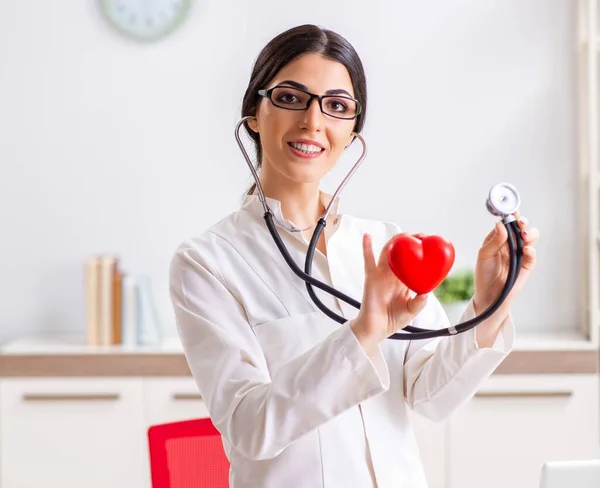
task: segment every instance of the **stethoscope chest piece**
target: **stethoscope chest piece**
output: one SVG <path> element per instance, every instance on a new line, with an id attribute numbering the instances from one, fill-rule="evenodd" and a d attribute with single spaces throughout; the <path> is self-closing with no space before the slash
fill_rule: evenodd
<path id="1" fill-rule="evenodd" d="M 490 190 L 488 198 L 486 202 L 486 206 L 489 212 L 497 216 L 504 217 L 512 214 L 517 211 L 521 203 L 520 197 L 518 191 L 512 184 L 506 183 L 500 183 L 493 186 Z"/>

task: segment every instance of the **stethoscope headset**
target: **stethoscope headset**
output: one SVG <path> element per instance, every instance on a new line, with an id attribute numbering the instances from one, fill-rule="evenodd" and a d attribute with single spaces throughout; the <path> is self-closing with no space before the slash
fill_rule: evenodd
<path id="1" fill-rule="evenodd" d="M 361 303 L 332 287 L 314 278 L 311 274 L 313 260 L 318 241 L 326 225 L 327 218 L 342 190 L 359 167 L 366 155 L 366 144 L 364 139 L 358 132 L 352 135 L 362 143 L 362 153 L 335 191 L 327 208 L 317 223 L 308 247 L 303 271 L 295 262 L 290 255 L 277 230 L 277 225 L 291 232 L 301 232 L 311 228 L 301 229 L 278 219 L 270 208 L 264 195 L 257 172 L 240 138 L 239 132 L 242 125 L 255 117 L 246 115 L 236 124 L 235 137 L 254 179 L 259 199 L 263 207 L 265 223 L 279 251 L 292 271 L 305 282 L 309 296 L 317 307 L 327 316 L 341 324 L 348 320 L 328 308 L 316 295 L 313 287 L 316 287 L 360 310 Z M 498 183 L 490 189 L 485 206 L 492 215 L 500 217 L 507 230 L 510 261 L 508 274 L 504 287 L 495 301 L 481 314 L 465 322 L 442 329 L 434 330 L 408 326 L 387 338 L 398 340 L 421 340 L 454 335 L 469 331 L 480 323 L 488 319 L 502 304 L 515 284 L 522 264 L 524 244 L 516 217 L 512 215 L 518 210 L 521 202 L 519 194 L 515 187 L 508 183 Z"/>

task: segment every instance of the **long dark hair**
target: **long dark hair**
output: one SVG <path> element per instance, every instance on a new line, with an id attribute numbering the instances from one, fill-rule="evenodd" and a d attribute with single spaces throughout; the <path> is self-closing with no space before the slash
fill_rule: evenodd
<path id="1" fill-rule="evenodd" d="M 263 48 L 255 62 L 243 100 L 241 112 L 242 117 L 251 115 L 255 115 L 260 98 L 257 90 L 265 88 L 282 68 L 301 55 L 311 53 L 316 53 L 339 62 L 345 66 L 349 73 L 352 83 L 355 97 L 359 102 L 362 109 L 355 122 L 354 131 L 359 133 L 364 126 L 367 103 L 366 78 L 361 60 L 353 46 L 344 38 L 335 32 L 308 24 L 292 28 L 276 36 Z M 246 130 L 254 142 L 257 158 L 257 170 L 262 166 L 262 152 L 259 134 L 252 131 L 246 124 Z M 246 194 L 252 194 L 256 187 L 254 183 Z"/>

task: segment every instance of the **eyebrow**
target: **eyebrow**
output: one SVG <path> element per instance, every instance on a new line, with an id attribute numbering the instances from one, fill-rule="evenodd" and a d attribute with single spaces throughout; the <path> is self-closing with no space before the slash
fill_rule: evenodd
<path id="1" fill-rule="evenodd" d="M 289 85 L 293 87 L 297 88 L 301 90 L 308 91 L 307 87 L 300 83 L 296 82 L 292 80 L 286 80 L 277 85 L 278 86 L 285 85 Z M 335 95 L 344 94 L 351 98 L 353 98 L 351 94 L 347 91 L 343 89 L 332 89 L 326 91 L 324 95 Z"/>

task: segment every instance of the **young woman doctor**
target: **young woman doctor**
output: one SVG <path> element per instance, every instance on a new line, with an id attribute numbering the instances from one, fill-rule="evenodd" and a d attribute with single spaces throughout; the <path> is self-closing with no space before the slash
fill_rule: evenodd
<path id="1" fill-rule="evenodd" d="M 535 264 L 534 244 L 540 235 L 522 216 L 519 220 L 525 244 L 522 268 L 512 292 L 494 315 L 471 331 L 455 336 L 425 341 L 397 341 L 385 339 L 409 324 L 423 328 L 446 328 L 450 323 L 435 296 L 415 296 L 391 273 L 385 258 L 386 247 L 401 230 L 394 224 L 358 219 L 334 210 L 329 216 L 314 259 L 313 276 L 362 301 L 360 312 L 314 288 L 322 302 L 348 319 L 342 326 L 324 315 L 310 300 L 304 282 L 293 274 L 278 251 L 263 221 L 263 208 L 252 187 L 242 207 L 196 237 L 184 241 L 175 252 L 170 269 L 170 291 L 186 359 L 231 462 L 230 481 L 231 488 L 374 488 L 426 487 L 426 482 L 408 415 L 408 407 L 432 420 L 442 420 L 469 398 L 510 352 L 515 334 L 509 311 Z M 271 40 L 257 58 L 243 102 L 242 116 L 254 115 L 247 128 L 256 145 L 260 180 L 271 209 L 279 219 L 307 230 L 300 232 L 278 229 L 294 260 L 302 266 L 312 230 L 331 198 L 319 189 L 320 182 L 363 126 L 367 107 L 366 83 L 361 60 L 351 45 L 338 34 L 309 24 L 286 31 Z M 500 221 L 484 240 L 477 257 L 475 293 L 462 319 L 466 321 L 486 309 L 499 296 L 508 272 L 507 233 Z M 331 96 L 322 100 L 310 98 L 310 94 Z"/>

